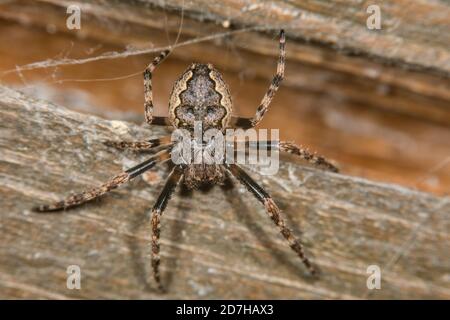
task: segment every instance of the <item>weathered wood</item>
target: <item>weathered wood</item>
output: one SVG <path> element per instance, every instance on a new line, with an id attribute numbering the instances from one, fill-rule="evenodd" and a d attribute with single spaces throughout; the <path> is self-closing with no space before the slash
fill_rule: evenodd
<path id="1" fill-rule="evenodd" d="M 108 16 L 127 16 L 121 20 L 133 20 L 137 14 L 144 20 L 149 8 L 155 7 L 177 12 L 185 11 L 187 16 L 198 20 L 219 22 L 224 26 L 257 26 L 276 29 L 283 27 L 292 35 L 303 40 L 315 42 L 354 54 L 366 55 L 421 68 L 428 68 L 448 74 L 450 70 L 450 53 L 448 48 L 450 23 L 448 19 L 450 8 L 444 1 L 426 2 L 416 2 L 412 4 L 407 0 L 398 0 L 388 3 L 373 3 L 380 7 L 382 26 L 380 31 L 369 30 L 365 22 L 369 15 L 366 11 L 369 4 L 365 2 L 351 1 L 344 4 L 339 1 L 318 2 L 314 0 L 290 1 L 273 1 L 261 3 L 245 1 L 224 1 L 218 2 L 206 0 L 187 1 L 183 0 L 149 0 L 136 2 L 124 1 L 115 1 L 111 4 L 100 1 L 70 1 L 40 0 L 44 2 L 66 7 L 71 4 L 78 3 L 82 9 L 91 12 L 101 11 Z M 147 24 L 160 25 L 156 21 L 146 21 Z"/>
<path id="2" fill-rule="evenodd" d="M 252 175 L 270 191 L 283 210 L 289 225 L 304 241 L 308 252 L 322 271 L 318 280 L 310 279 L 301 264 L 282 239 L 258 203 L 240 187 L 228 195 L 218 187 L 206 192 L 196 192 L 188 198 L 179 193 L 172 199 L 162 221 L 162 266 L 164 282 L 168 285 L 168 293 L 163 296 L 153 291 L 149 268 L 150 234 L 148 211 L 156 197 L 167 172 L 164 166 L 98 201 L 67 212 L 41 215 L 29 211 L 34 204 L 58 199 L 72 191 L 78 191 L 98 184 L 114 174 L 144 159 L 145 155 L 118 152 L 99 143 L 103 139 L 132 139 L 160 136 L 164 130 L 141 127 L 125 122 L 104 120 L 93 116 L 83 115 L 42 101 L 31 99 L 11 89 L 0 87 L 0 202 L 1 210 L 0 233 L 0 298 L 7 298 L 342 298 L 450 298 L 449 224 L 450 203 L 448 198 L 441 198 L 391 185 L 374 183 L 363 179 L 319 171 L 289 162 L 284 162 L 278 175 L 263 177 L 252 170 Z M 382 273 L 382 290 L 369 291 L 366 286 L 368 265 L 379 265 Z M 66 285 L 66 270 L 69 265 L 80 265 L 82 290 L 67 290 Z"/>
<path id="3" fill-rule="evenodd" d="M 366 2 L 342 5 L 339 1 L 319 2 L 313 0 L 293 2 L 273 1 L 266 3 L 250 4 L 245 1 L 222 1 L 218 3 L 207 0 L 185 1 L 181 0 L 161 1 L 68 1 L 41 0 L 37 1 L 21 1 L 10 3 L 0 8 L 0 17 L 53 28 L 67 32 L 66 21 L 66 8 L 70 5 L 78 5 L 83 15 L 82 28 L 73 32 L 82 37 L 92 37 L 139 49 L 148 48 L 149 41 L 154 48 L 167 46 L 167 33 L 171 35 L 172 45 L 180 26 L 180 11 L 185 13 L 179 42 L 196 37 L 201 38 L 230 31 L 231 27 L 239 29 L 245 26 L 275 31 L 284 26 L 289 40 L 289 75 L 284 84 L 299 89 L 349 100 L 355 105 L 362 105 L 428 119 L 444 125 L 450 125 L 450 60 L 449 39 L 450 21 L 442 17 L 450 16 L 450 6 L 444 2 L 408 4 L 403 0 L 379 4 L 382 11 L 382 30 L 369 30 L 366 26 Z M 272 68 L 260 68 L 261 64 L 269 67 L 277 53 L 272 40 L 263 34 L 255 32 L 241 32 L 233 35 L 232 40 L 218 38 L 214 46 L 203 41 L 197 45 L 184 46 L 172 54 L 176 57 L 187 60 L 205 60 L 231 71 L 241 71 L 244 66 L 260 77 L 270 78 L 273 72 Z M 222 59 L 225 43 L 242 50 L 240 59 Z M 262 60 L 261 55 L 271 56 Z M 402 13 L 407 7 L 408 15 Z"/>
<path id="4" fill-rule="evenodd" d="M 341 162 L 344 172 L 380 181 L 386 181 L 441 194 L 448 194 L 450 183 L 449 149 L 450 145 L 450 78 L 442 59 L 428 59 L 429 55 L 439 55 L 446 48 L 448 33 L 440 32 L 447 22 L 438 18 L 449 9 L 444 2 L 424 3 L 420 1 L 408 3 L 406 17 L 402 0 L 380 4 L 383 16 L 383 31 L 369 31 L 365 26 L 365 3 L 345 8 L 337 1 L 329 1 L 329 5 L 315 1 L 290 2 L 274 1 L 254 6 L 244 1 L 221 1 L 218 10 L 213 4 L 195 0 L 186 2 L 179 46 L 156 74 L 155 97 L 157 114 L 167 113 L 167 98 L 174 80 L 190 61 L 212 62 L 222 71 L 231 88 L 237 114 L 252 115 L 273 73 L 276 56 L 276 30 L 282 23 L 288 30 L 286 78 L 272 105 L 272 110 L 260 125 L 270 128 L 282 128 L 282 138 L 300 142 L 321 153 L 325 152 Z M 23 23 L 32 41 L 21 36 L 20 27 L 6 29 L 4 22 L 0 25 L 4 39 L 0 68 L 13 70 L 0 78 L 7 84 L 22 85 L 34 89 L 43 83 L 60 97 L 70 97 L 60 103 L 73 108 L 79 104 L 77 92 L 71 98 L 72 90 L 82 90 L 83 98 L 89 96 L 91 105 L 102 107 L 108 111 L 112 108 L 142 113 L 142 79 L 140 72 L 160 48 L 174 43 L 180 24 L 181 1 L 47 1 L 13 1 L 0 5 L 0 18 Z M 66 5 L 78 4 L 82 11 L 82 30 L 68 30 L 66 26 Z M 79 64 L 84 58 L 95 59 L 104 52 L 116 52 L 121 57 L 147 52 L 129 59 L 107 59 L 94 63 Z M 24 72 L 21 65 L 48 59 L 47 68 Z M 263 28 L 257 32 L 246 31 L 227 36 L 222 33 L 242 30 L 244 26 Z M 280 16 L 280 7 L 287 16 L 301 11 L 300 20 L 288 20 Z M 417 51 L 408 51 L 390 41 L 394 38 L 411 48 L 418 46 Z M 371 49 L 384 46 L 386 57 L 380 57 Z M 113 79 L 135 73 L 135 77 L 103 82 L 94 79 Z M 357 36 L 350 40 L 342 26 L 346 26 Z M 323 37 L 329 35 L 336 39 L 334 44 L 327 43 Z M 397 58 L 392 57 L 397 46 L 402 49 Z M 440 66 L 430 68 L 427 63 L 439 61 Z M 341 27 L 330 30 L 326 21 Z M 357 51 L 347 41 L 359 42 Z M 392 29 L 395 22 L 409 20 Z M 315 36 L 312 41 L 306 41 L 312 32 Z M 94 108 L 90 106 L 84 109 L 91 113 Z M 17 47 L 8 46 L 13 40 Z M 411 57 L 419 61 L 409 63 Z M 321 23 L 314 22 L 319 16 Z"/>

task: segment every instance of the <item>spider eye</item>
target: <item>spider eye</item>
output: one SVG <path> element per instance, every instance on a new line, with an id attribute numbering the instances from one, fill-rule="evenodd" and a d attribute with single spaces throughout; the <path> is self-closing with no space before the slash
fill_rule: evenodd
<path id="1" fill-rule="evenodd" d="M 191 107 L 187 107 L 186 111 L 188 115 L 192 116 L 193 114 L 194 116 L 194 108 L 190 106 Z"/>
<path id="2" fill-rule="evenodd" d="M 207 110 L 207 114 L 209 115 L 213 115 L 215 112 L 215 108 L 212 106 L 208 106 L 206 112 Z"/>

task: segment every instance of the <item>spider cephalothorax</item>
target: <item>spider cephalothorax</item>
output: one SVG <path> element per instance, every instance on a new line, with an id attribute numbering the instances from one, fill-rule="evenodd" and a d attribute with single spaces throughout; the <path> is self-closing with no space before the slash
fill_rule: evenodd
<path id="1" fill-rule="evenodd" d="M 171 140 L 171 135 L 145 141 L 107 141 L 106 144 L 120 149 L 129 149 L 137 151 L 153 151 L 152 155 L 145 161 L 115 176 L 102 185 L 51 204 L 38 206 L 35 210 L 41 212 L 61 210 L 76 206 L 99 197 L 149 170 L 159 163 L 171 162 L 172 169 L 160 194 L 153 207 L 151 221 L 152 233 L 152 265 L 154 279 L 160 288 L 161 284 L 159 271 L 160 257 L 160 219 L 170 197 L 180 182 L 190 188 L 197 188 L 204 184 L 217 184 L 233 177 L 243 184 L 264 206 L 267 213 L 289 245 L 296 253 L 310 272 L 314 274 L 315 270 L 304 253 L 302 245 L 286 226 L 279 209 L 270 195 L 249 176 L 239 165 L 224 159 L 212 164 L 202 161 L 198 163 L 178 163 L 173 156 L 180 143 Z M 161 52 L 146 69 L 144 73 L 144 83 L 145 117 L 147 124 L 169 126 L 188 130 L 190 140 L 198 121 L 202 126 L 202 130 L 215 129 L 222 131 L 229 127 L 248 129 L 256 126 L 263 118 L 284 76 L 285 56 L 285 42 L 284 31 L 280 31 L 280 53 L 277 65 L 277 71 L 253 118 L 232 117 L 232 103 L 229 91 L 219 72 L 210 64 L 192 64 L 175 83 L 169 102 L 169 117 L 157 117 L 153 116 L 152 72 L 170 52 L 169 50 Z M 254 141 L 246 146 L 250 149 L 255 148 L 271 148 L 275 146 L 281 151 L 294 154 L 316 166 L 336 172 L 336 168 L 322 157 L 311 153 L 293 143 L 282 141 Z M 200 142 L 200 151 L 209 146 Z"/>
<path id="2" fill-rule="evenodd" d="M 212 128 L 221 129 L 225 129 L 229 122 L 232 112 L 232 102 L 228 87 L 222 78 L 221 74 L 210 64 L 205 64 L 193 63 L 181 76 L 175 83 L 172 92 L 169 102 L 169 118 L 173 126 L 177 128 L 183 128 L 193 130 L 195 121 L 201 121 L 203 130 Z"/>

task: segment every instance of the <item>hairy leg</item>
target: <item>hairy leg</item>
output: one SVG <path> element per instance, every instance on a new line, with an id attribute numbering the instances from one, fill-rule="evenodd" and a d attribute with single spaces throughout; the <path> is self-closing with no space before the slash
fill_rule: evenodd
<path id="1" fill-rule="evenodd" d="M 238 166 L 233 164 L 226 165 L 226 166 L 230 173 L 235 177 L 259 200 L 264 206 L 267 213 L 271 219 L 278 228 L 283 237 L 287 240 L 291 248 L 298 256 L 311 274 L 315 275 L 316 270 L 305 255 L 302 244 L 293 234 L 291 230 L 287 228 L 285 222 L 281 216 L 281 212 L 269 194 L 260 186 L 242 169 Z"/>
<path id="2" fill-rule="evenodd" d="M 46 212 L 62 210 L 80 205 L 99 197 L 127 182 L 155 166 L 158 163 L 170 159 L 170 154 L 168 150 L 164 150 L 159 153 L 151 157 L 147 160 L 119 174 L 100 186 L 68 197 L 62 200 L 46 205 L 41 205 L 33 208 L 34 211 L 41 212 Z"/>
<path id="3" fill-rule="evenodd" d="M 334 172 L 339 172 L 338 168 L 322 156 L 314 153 L 310 153 L 309 150 L 290 142 L 280 141 L 279 146 L 280 150 L 288 153 L 296 155 L 312 164 L 313 165 L 318 167 L 324 169 Z"/>
<path id="4" fill-rule="evenodd" d="M 153 277 L 159 289 L 163 289 L 161 282 L 160 274 L 159 270 L 160 260 L 160 254 L 159 256 L 160 248 L 160 222 L 161 216 L 170 198 L 183 175 L 183 168 L 180 166 L 175 166 L 166 181 L 165 185 L 156 202 L 152 210 L 151 224 L 152 232 L 152 252 L 151 261 L 153 273 Z"/>
<path id="5" fill-rule="evenodd" d="M 315 166 L 321 169 L 328 170 L 334 172 L 339 172 L 338 168 L 335 166 L 328 160 L 322 156 L 315 153 L 312 153 L 307 149 L 290 142 L 283 141 L 269 140 L 260 140 L 256 141 L 245 141 L 243 144 L 243 148 L 246 150 L 240 150 L 240 146 L 238 142 L 234 141 L 234 146 L 235 156 L 239 152 L 245 152 L 247 154 L 252 150 L 264 149 L 268 151 L 277 150 L 288 153 L 298 156 L 302 159 Z"/>
<path id="6" fill-rule="evenodd" d="M 254 117 L 250 118 L 232 117 L 231 122 L 231 127 L 237 127 L 247 129 L 255 126 L 262 120 L 264 115 L 267 111 L 270 104 L 282 81 L 284 77 L 285 63 L 285 35 L 284 30 L 280 30 L 279 51 L 279 57 L 277 65 L 277 69 L 276 73 L 273 78 L 269 88 L 265 94 L 258 108 Z"/>
<path id="7" fill-rule="evenodd" d="M 328 170 L 334 172 L 339 172 L 338 168 L 325 158 L 323 156 L 312 153 L 307 149 L 297 145 L 291 142 L 284 141 L 268 140 L 260 140 L 256 141 L 245 141 L 245 153 L 251 150 L 265 149 L 269 151 L 278 149 L 280 151 L 292 154 L 298 156 L 302 159 L 315 166 L 321 169 Z M 239 150 L 239 145 L 235 140 L 234 144 L 234 148 L 235 152 L 244 151 L 244 150 Z"/>
<path id="8" fill-rule="evenodd" d="M 152 74 L 155 69 L 167 56 L 170 52 L 170 50 L 165 50 L 160 53 L 147 67 L 144 72 L 143 77 L 144 75 L 144 96 L 145 118 L 147 123 L 150 124 L 153 122 L 153 106 L 152 83 Z M 164 123 L 165 122 L 164 118 L 160 117 Z"/>
<path id="9" fill-rule="evenodd" d="M 125 149 L 137 151 L 145 151 L 161 146 L 166 145 L 170 146 L 171 142 L 171 136 L 165 136 L 163 137 L 149 140 L 145 141 L 119 141 L 107 140 L 103 142 L 105 145 L 119 149 L 123 150 Z"/>
<path id="10" fill-rule="evenodd" d="M 172 126 L 172 123 L 170 121 L 168 117 L 162 116 L 152 116 L 153 119 L 151 123 L 152 125 L 165 126 Z"/>

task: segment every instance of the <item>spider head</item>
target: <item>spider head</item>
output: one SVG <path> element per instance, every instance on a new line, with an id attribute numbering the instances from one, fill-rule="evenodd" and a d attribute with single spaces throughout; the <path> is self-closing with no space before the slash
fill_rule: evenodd
<path id="1" fill-rule="evenodd" d="M 169 103 L 169 116 L 170 120 L 175 127 L 193 130 L 195 121 L 201 121 L 203 130 L 214 128 L 221 130 L 226 128 L 231 117 L 232 109 L 232 103 L 230 94 L 228 88 L 221 75 L 211 64 L 203 64 L 193 63 L 180 77 L 176 82 L 173 88 Z"/>

